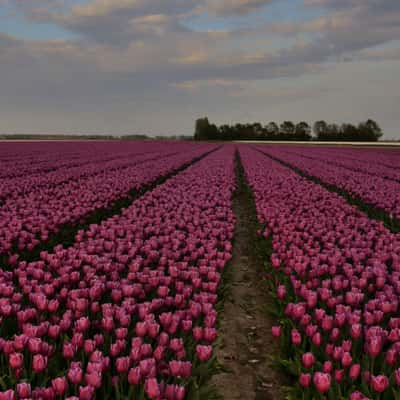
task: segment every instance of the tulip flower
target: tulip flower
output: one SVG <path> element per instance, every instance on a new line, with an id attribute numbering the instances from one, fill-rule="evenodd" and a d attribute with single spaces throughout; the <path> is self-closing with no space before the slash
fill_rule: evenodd
<path id="1" fill-rule="evenodd" d="M 130 369 L 128 375 L 128 382 L 132 385 L 137 385 L 140 383 L 141 379 L 141 371 L 139 367 L 135 367 Z"/>
<path id="2" fill-rule="evenodd" d="M 315 372 L 313 377 L 313 381 L 316 388 L 320 393 L 325 393 L 330 390 L 331 382 L 331 375 L 326 373 L 319 372 Z"/>
<path id="3" fill-rule="evenodd" d="M 10 389 L 2 392 L 0 392 L 0 400 L 15 400 L 15 394 L 14 390 Z"/>
<path id="4" fill-rule="evenodd" d="M 305 368 L 310 368 L 314 365 L 315 361 L 315 357 L 312 353 L 308 352 L 309 353 L 304 353 L 302 356 L 302 363 Z"/>
<path id="5" fill-rule="evenodd" d="M 280 326 L 274 326 L 271 328 L 272 334 L 272 336 L 276 338 L 279 338 L 281 335 L 282 330 Z"/>
<path id="6" fill-rule="evenodd" d="M 306 388 L 310 386 L 311 382 L 311 374 L 307 373 L 301 373 L 299 380 L 300 384 L 303 388 Z"/>
<path id="7" fill-rule="evenodd" d="M 154 378 L 150 378 L 145 381 L 145 389 L 147 396 L 151 399 L 158 399 L 160 396 L 160 389 L 157 380 Z"/>
<path id="8" fill-rule="evenodd" d="M 23 366 L 23 362 L 24 358 L 23 359 L 23 354 L 19 353 L 11 353 L 9 356 L 9 363 L 12 369 L 13 368 L 15 370 L 20 368 Z"/>
<path id="9" fill-rule="evenodd" d="M 35 354 L 33 357 L 32 368 L 34 372 L 38 373 L 42 372 L 46 369 L 47 365 L 47 358 L 40 354 Z"/>
<path id="10" fill-rule="evenodd" d="M 197 345 L 196 348 L 196 354 L 200 361 L 206 361 L 210 359 L 212 355 L 212 347 L 210 346 Z"/>
<path id="11" fill-rule="evenodd" d="M 377 376 L 371 375 L 371 379 L 370 383 L 373 390 L 376 392 L 382 393 L 383 392 L 388 388 L 389 384 L 389 379 L 384 375 L 379 375 Z"/>
<path id="12" fill-rule="evenodd" d="M 68 386 L 67 381 L 65 377 L 60 377 L 52 380 L 51 384 L 53 389 L 56 394 L 56 395 L 60 396 L 64 394 L 66 391 Z"/>
<path id="13" fill-rule="evenodd" d="M 349 376 L 351 380 L 356 380 L 360 376 L 361 368 L 360 364 L 353 364 L 350 368 L 349 372 Z"/>
<path id="14" fill-rule="evenodd" d="M 17 386 L 17 392 L 18 398 L 24 399 L 25 398 L 29 398 L 31 395 L 31 387 L 29 383 L 18 383 Z"/>

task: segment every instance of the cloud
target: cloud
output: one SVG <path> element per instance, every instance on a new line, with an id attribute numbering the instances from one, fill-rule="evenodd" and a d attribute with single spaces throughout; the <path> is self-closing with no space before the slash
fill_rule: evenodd
<path id="1" fill-rule="evenodd" d="M 325 15 L 303 21 L 272 23 L 246 30 L 194 32 L 181 24 L 182 16 L 194 10 L 199 1 L 189 0 L 94 0 L 84 5 L 68 6 L 68 2 L 60 0 L 49 10 L 44 10 L 43 5 L 47 4 L 49 0 L 38 0 L 30 3 L 29 14 L 35 21 L 55 23 L 80 35 L 77 40 L 54 43 L 25 41 L 21 53 L 37 59 L 45 58 L 52 63 L 61 63 L 50 58 L 55 57 L 79 70 L 85 71 L 91 67 L 94 76 L 120 74 L 134 82 L 145 79 L 152 73 L 152 82 L 157 81 L 161 84 L 225 79 L 252 80 L 271 78 L 279 76 L 294 76 L 324 69 L 324 63 L 343 57 L 356 57 L 358 53 L 400 37 L 400 7 L 392 0 L 382 0 L 388 7 L 377 12 L 376 0 L 304 0 L 307 7 L 315 6 L 324 7 L 330 11 Z M 218 13 L 245 12 L 272 2 L 269 0 L 205 0 L 204 5 Z M 275 47 L 272 39 L 264 44 L 265 48 L 253 49 L 250 42 L 248 46 L 239 43 L 239 37 L 272 38 L 279 41 L 283 37 L 292 38 L 288 44 Z M 11 45 L 14 39 L 7 37 Z"/>
<path id="2" fill-rule="evenodd" d="M 187 31 L 179 22 L 179 13 L 192 10 L 195 0 L 170 0 L 166 1 L 156 0 L 94 0 L 86 4 L 73 6 L 65 9 L 61 12 L 40 8 L 30 10 L 29 17 L 35 22 L 50 22 L 61 26 L 65 29 L 79 35 L 84 39 L 94 42 L 121 46 L 128 45 L 131 41 L 141 39 L 148 36 L 159 36 L 170 31 Z"/>
<path id="3" fill-rule="evenodd" d="M 397 47 L 392 47 L 380 49 L 381 48 L 368 49 L 364 50 L 359 53 L 359 59 L 366 61 L 382 62 L 391 60 L 396 61 L 400 60 L 400 42 L 396 42 L 395 45 Z"/>
<path id="4" fill-rule="evenodd" d="M 206 0 L 205 4 L 204 9 L 211 13 L 219 16 L 237 14 L 241 15 L 249 13 L 254 11 L 261 7 L 262 7 L 273 2 L 275 0 Z"/>
<path id="5" fill-rule="evenodd" d="M 189 80 L 175 83 L 171 83 L 170 86 L 176 88 L 181 89 L 187 91 L 196 91 L 205 88 L 209 90 L 214 89 L 220 90 L 218 89 L 225 88 L 230 90 L 234 89 L 237 90 L 241 88 L 240 82 L 235 80 L 217 79 L 213 79 L 209 80 Z"/>
<path id="6" fill-rule="evenodd" d="M 268 96 L 268 85 L 280 80 L 291 82 L 317 80 L 319 76 L 329 77 L 329 73 L 336 65 L 379 61 L 381 65 L 398 60 L 399 54 L 392 42 L 400 39 L 400 2 L 391 0 L 304 0 L 303 17 L 260 24 L 253 11 L 270 4 L 272 0 L 94 0 L 82 5 L 73 5 L 67 0 L 33 0 L 28 2 L 19 0 L 19 6 L 31 23 L 48 23 L 57 25 L 74 33 L 74 39 L 34 41 L 0 33 L 0 105 L 7 108 L 51 110 L 56 115 L 78 115 L 83 121 L 99 112 L 132 122 L 129 106 L 146 114 L 145 104 L 152 114 L 165 106 L 175 115 L 179 109 L 203 107 L 211 112 L 224 108 L 223 101 L 231 104 L 231 97 L 236 98 L 235 109 L 240 109 L 239 97 L 251 106 L 251 95 L 259 101 Z M 219 29 L 190 30 L 187 17 L 200 12 L 204 20 L 213 15 L 223 22 L 225 17 L 236 15 L 247 21 L 250 28 L 228 30 L 222 22 Z M 303 87 L 299 90 L 290 88 L 269 98 L 270 103 L 278 99 L 283 105 L 284 99 L 319 96 L 318 88 L 311 90 Z M 208 105 L 206 98 L 211 92 L 214 100 Z"/>

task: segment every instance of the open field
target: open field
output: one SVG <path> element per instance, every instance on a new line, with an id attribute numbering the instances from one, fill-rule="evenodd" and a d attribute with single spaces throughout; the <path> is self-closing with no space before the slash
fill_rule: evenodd
<path id="1" fill-rule="evenodd" d="M 75 141 L 1 142 L 0 146 L 0 399 L 92 399 L 225 400 L 400 399 L 400 303 L 400 152 L 397 148 L 318 146 L 249 143 Z"/>

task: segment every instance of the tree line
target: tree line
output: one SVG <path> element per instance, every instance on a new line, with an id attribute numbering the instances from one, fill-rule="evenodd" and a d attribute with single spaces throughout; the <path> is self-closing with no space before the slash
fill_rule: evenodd
<path id="1" fill-rule="evenodd" d="M 313 140 L 322 141 L 378 141 L 383 135 L 380 127 L 376 121 L 369 119 L 356 125 L 345 123 L 340 125 L 333 123 L 328 123 L 322 120 L 315 122 L 312 128 L 308 123 L 303 121 L 296 123 L 289 121 L 285 121 L 279 125 L 273 121 L 265 125 L 257 122 L 255 123 L 229 125 L 225 124 L 220 126 L 210 123 L 207 117 L 196 119 L 194 138 L 196 140 L 217 140 L 221 141 L 242 140 L 256 140 L 309 141 Z"/>

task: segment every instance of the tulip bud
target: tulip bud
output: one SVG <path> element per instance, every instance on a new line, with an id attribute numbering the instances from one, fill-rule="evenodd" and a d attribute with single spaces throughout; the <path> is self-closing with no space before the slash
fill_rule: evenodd
<path id="1" fill-rule="evenodd" d="M 23 354 L 19 353 L 11 353 L 9 356 L 9 363 L 10 365 L 14 370 L 22 368 L 24 359 Z"/>
<path id="2" fill-rule="evenodd" d="M 68 386 L 67 381 L 65 377 L 60 377 L 52 380 L 51 384 L 54 391 L 56 395 L 60 396 L 64 394 L 66 391 Z"/>
<path id="3" fill-rule="evenodd" d="M 279 338 L 281 335 L 281 326 L 274 326 L 271 328 L 272 334 L 272 336 L 275 338 Z"/>
<path id="4" fill-rule="evenodd" d="M 311 374 L 307 373 L 301 373 L 299 380 L 301 386 L 305 388 L 309 387 L 311 383 Z"/>
<path id="5" fill-rule="evenodd" d="M 349 372 L 349 376 L 351 380 L 354 380 L 358 379 L 359 376 L 361 371 L 361 367 L 360 364 L 353 364 L 350 368 Z"/>
<path id="6" fill-rule="evenodd" d="M 389 379 L 384 375 L 379 375 L 377 376 L 371 375 L 371 386 L 374 391 L 380 393 L 384 392 L 388 387 L 389 385 Z"/>
<path id="7" fill-rule="evenodd" d="M 200 361 L 206 361 L 210 359 L 212 355 L 213 350 L 211 346 L 196 345 L 196 354 Z"/>
<path id="8" fill-rule="evenodd" d="M 302 363 L 305 368 L 310 368 L 314 365 L 315 361 L 315 359 L 314 355 L 310 352 L 306 353 L 305 352 L 302 356 Z"/>
<path id="9" fill-rule="evenodd" d="M 331 375 L 326 373 L 319 372 L 315 372 L 317 373 L 314 373 L 313 381 L 316 388 L 320 393 L 325 393 L 329 391 L 331 384 Z"/>

